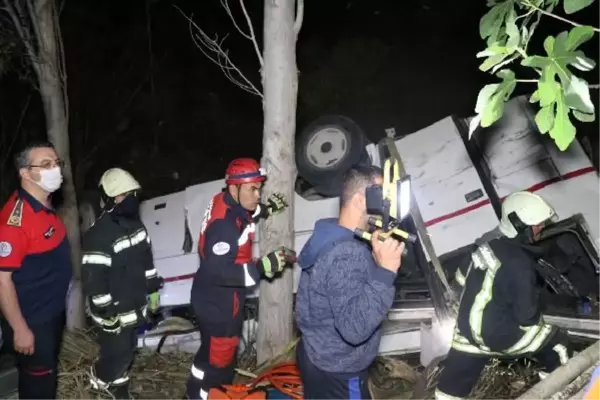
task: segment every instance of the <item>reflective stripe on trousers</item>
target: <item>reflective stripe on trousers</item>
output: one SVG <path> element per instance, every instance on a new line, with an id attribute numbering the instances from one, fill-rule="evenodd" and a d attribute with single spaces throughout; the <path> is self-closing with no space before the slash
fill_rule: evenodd
<path id="1" fill-rule="evenodd" d="M 197 386 L 200 387 L 199 392 L 199 398 L 203 400 L 207 400 L 208 394 L 205 390 L 201 388 L 201 382 L 203 381 L 205 374 L 205 372 L 201 369 L 192 364 L 191 370 L 191 374 L 192 378 L 198 381 L 199 381 Z"/>
<path id="2" fill-rule="evenodd" d="M 436 389 L 434 394 L 434 398 L 437 400 L 462 400 L 462 398 L 450 395 L 443 392 L 438 389 Z"/>
<path id="3" fill-rule="evenodd" d="M 111 382 L 105 382 L 98 378 L 95 373 L 93 365 L 90 369 L 90 383 L 92 387 L 96 390 L 105 390 L 113 386 L 120 386 L 125 384 L 129 382 L 129 377 L 126 371 L 123 376 L 116 379 Z"/>

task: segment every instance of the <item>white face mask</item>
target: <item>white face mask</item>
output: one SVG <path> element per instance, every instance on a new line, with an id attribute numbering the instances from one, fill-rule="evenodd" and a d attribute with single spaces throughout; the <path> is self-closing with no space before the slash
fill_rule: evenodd
<path id="1" fill-rule="evenodd" d="M 40 181 L 36 183 L 43 189 L 47 192 L 50 193 L 54 192 L 59 189 L 63 181 L 63 179 L 60 167 L 55 167 L 50 169 L 42 169 L 40 172 Z"/>

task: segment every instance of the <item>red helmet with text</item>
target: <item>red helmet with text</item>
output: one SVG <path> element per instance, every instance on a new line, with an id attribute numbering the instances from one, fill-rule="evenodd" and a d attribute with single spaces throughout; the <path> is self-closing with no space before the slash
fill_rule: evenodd
<path id="1" fill-rule="evenodd" d="M 266 175 L 264 171 L 256 160 L 249 158 L 238 158 L 231 161 L 226 171 L 225 181 L 227 185 L 237 185 L 246 183 L 261 182 L 266 181 Z"/>

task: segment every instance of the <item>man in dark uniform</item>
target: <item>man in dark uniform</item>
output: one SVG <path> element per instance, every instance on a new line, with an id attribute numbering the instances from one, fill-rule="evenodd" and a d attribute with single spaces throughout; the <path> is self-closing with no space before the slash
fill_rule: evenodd
<path id="1" fill-rule="evenodd" d="M 554 210 L 541 196 L 524 191 L 510 194 L 502 203 L 502 217 L 498 229 L 500 236 L 494 239 L 479 242 L 470 259 L 459 267 L 456 273 L 456 281 L 463 288 L 452 346 L 446 359 L 435 395 L 436 399 L 452 400 L 467 397 L 478 379 L 489 358 L 494 357 L 507 358 L 534 357 L 544 365 L 548 373 L 567 362 L 572 354 L 565 334 L 555 327 L 545 323 L 542 317 L 538 291 L 536 287 L 536 261 L 541 255 L 541 248 L 532 245 L 545 225 L 557 218 Z"/>
<path id="2" fill-rule="evenodd" d="M 282 196 L 274 194 L 265 205 L 259 203 L 261 187 L 266 177 L 258 163 L 254 159 L 243 158 L 234 160 L 230 163 L 226 172 L 226 189 L 213 197 L 205 213 L 199 240 L 200 267 L 197 272 L 192 286 L 191 301 L 201 333 L 201 346 L 195 357 L 187 387 L 187 397 L 191 399 L 206 399 L 211 388 L 230 383 L 233 379 L 235 358 L 242 331 L 244 306 L 247 290 L 259 282 L 261 275 L 270 279 L 280 272 L 295 255 L 291 250 L 280 248 L 257 260 L 252 260 L 252 246 L 256 221 L 282 211 L 286 205 Z"/>
<path id="3" fill-rule="evenodd" d="M 19 375 L 19 399 L 49 399 L 56 397 L 57 371 L 57 359 L 65 321 L 66 296 L 72 275 L 72 265 L 70 257 L 70 249 L 65 227 L 51 206 L 50 195 L 61 187 L 62 182 L 61 163 L 51 143 L 42 143 L 29 146 L 17 155 L 15 162 L 20 178 L 20 189 L 11 196 L 0 212 L 0 306 L 2 314 L 0 325 L 5 346 L 15 348 Z"/>
<path id="4" fill-rule="evenodd" d="M 90 316 L 100 329 L 98 340 L 100 348 L 100 358 L 93 368 L 90 381 L 95 389 L 108 389 L 118 399 L 130 398 L 128 372 L 132 362 L 137 344 L 136 328 L 146 320 L 147 312 L 155 312 L 159 305 L 159 290 L 163 282 L 154 266 L 149 236 L 140 218 L 137 194 L 141 187 L 131 174 L 119 168 L 111 168 L 104 173 L 99 184 L 102 197 L 104 211 L 95 223 L 84 235 L 82 247 L 82 270 L 84 290 L 88 304 Z"/>

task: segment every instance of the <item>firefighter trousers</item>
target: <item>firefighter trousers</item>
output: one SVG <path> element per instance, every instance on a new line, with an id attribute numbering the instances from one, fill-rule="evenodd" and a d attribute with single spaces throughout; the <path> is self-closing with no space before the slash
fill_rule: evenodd
<path id="1" fill-rule="evenodd" d="M 462 352 L 455 349 L 451 348 L 446 358 L 443 363 L 443 369 L 440 376 L 435 394 L 435 398 L 441 400 L 454 400 L 458 398 L 466 398 L 474 387 L 490 357 Z M 572 351 L 568 345 L 567 336 L 563 333 L 559 331 L 541 348 L 535 353 L 527 357 L 537 359 L 545 368 L 545 372 L 550 373 L 560 366 L 566 363 L 572 355 Z"/>
<path id="2" fill-rule="evenodd" d="M 31 356 L 15 352 L 18 372 L 19 389 L 19 399 L 56 399 L 58 357 L 65 323 L 65 317 L 63 313 L 43 323 L 30 323 L 29 328 L 34 336 L 34 352 Z M 4 345 L 10 352 L 14 352 L 14 332 L 6 320 L 2 319 L 0 323 Z"/>
<path id="3" fill-rule="evenodd" d="M 102 331 L 99 334 L 97 339 L 100 350 L 99 358 L 94 367 L 90 382 L 95 389 L 107 389 L 118 399 L 126 399 L 131 398 L 129 391 L 129 377 L 128 372 L 133 361 L 137 344 L 137 336 L 135 327 L 123 328 L 118 334 L 113 334 Z"/>
<path id="4" fill-rule="evenodd" d="M 351 373 L 336 373 L 324 371 L 318 368 L 311 362 L 306 353 L 301 340 L 298 346 L 296 355 L 297 363 L 302 378 L 304 399 L 347 399 L 351 400 L 360 399 L 371 399 L 370 393 L 368 389 L 368 370 Z"/>
<path id="5" fill-rule="evenodd" d="M 188 399 L 201 399 L 206 400 L 210 389 L 225 384 L 231 384 L 234 377 L 237 351 L 243 326 L 243 313 L 239 314 L 227 321 L 200 321 L 201 345 L 194 359 L 187 385 L 186 395 Z"/>

